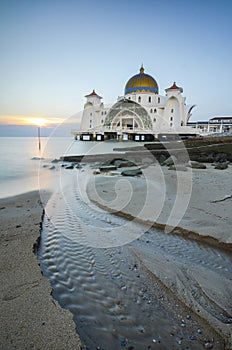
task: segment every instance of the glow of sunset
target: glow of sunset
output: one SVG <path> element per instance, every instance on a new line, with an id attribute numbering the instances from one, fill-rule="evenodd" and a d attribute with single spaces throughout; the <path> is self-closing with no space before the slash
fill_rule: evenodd
<path id="1" fill-rule="evenodd" d="M 9 116 L 0 116 L 0 124 L 11 125 L 33 126 L 44 127 L 51 127 L 55 125 L 60 124 L 64 122 L 64 118 L 51 118 L 36 116 L 31 116 L 33 117 L 27 116 L 11 116 L 7 115 Z"/>

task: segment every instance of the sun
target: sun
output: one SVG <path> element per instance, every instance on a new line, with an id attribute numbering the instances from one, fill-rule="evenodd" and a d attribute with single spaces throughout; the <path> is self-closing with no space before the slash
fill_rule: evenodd
<path id="1" fill-rule="evenodd" d="M 46 126 L 47 122 L 47 120 L 42 118 L 30 118 L 30 123 L 39 127 L 41 127 Z"/>

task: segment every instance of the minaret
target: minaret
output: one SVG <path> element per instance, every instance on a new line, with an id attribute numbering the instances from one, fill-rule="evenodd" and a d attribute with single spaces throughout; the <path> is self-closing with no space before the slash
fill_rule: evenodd
<path id="1" fill-rule="evenodd" d="M 87 99 L 85 106 L 85 108 L 91 106 L 96 106 L 101 104 L 101 101 L 102 97 L 97 94 L 96 93 L 94 89 L 89 95 L 85 95 L 85 96 Z"/>

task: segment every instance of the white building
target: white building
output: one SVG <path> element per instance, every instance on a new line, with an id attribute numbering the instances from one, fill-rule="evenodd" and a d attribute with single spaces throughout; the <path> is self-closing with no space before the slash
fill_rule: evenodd
<path id="1" fill-rule="evenodd" d="M 129 79 L 125 86 L 124 96 L 118 98 L 117 102 L 109 107 L 104 106 L 102 99 L 94 90 L 91 94 L 84 96 L 88 99 L 85 104 L 81 122 L 80 130 L 73 132 L 76 139 L 87 140 L 102 140 L 113 139 L 143 141 L 152 141 L 156 138 L 173 138 L 177 134 L 183 137 L 196 134 L 196 130 L 186 125 L 191 115 L 191 111 L 194 106 L 190 106 L 186 105 L 186 98 L 182 95 L 183 89 L 177 86 L 175 81 L 171 87 L 167 88 L 165 96 L 159 94 L 159 89 L 156 80 L 151 76 L 144 73 L 144 68 L 140 67 L 140 72 Z"/>
<path id="2" fill-rule="evenodd" d="M 195 129 L 198 134 L 206 135 L 209 134 L 209 135 L 214 134 L 223 134 L 232 133 L 232 116 L 222 116 L 218 117 L 214 117 L 210 119 L 207 121 L 203 121 L 189 122 L 188 125 Z"/>

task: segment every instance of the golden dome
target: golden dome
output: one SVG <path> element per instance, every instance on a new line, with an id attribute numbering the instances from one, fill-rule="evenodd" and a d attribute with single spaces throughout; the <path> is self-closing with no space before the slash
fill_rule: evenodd
<path id="1" fill-rule="evenodd" d="M 156 81 L 153 77 L 149 75 L 144 73 L 144 70 L 143 65 L 140 69 L 140 73 L 135 75 L 131 78 L 130 78 L 125 87 L 125 94 L 136 93 L 153 93 L 158 94 L 158 85 Z"/>

